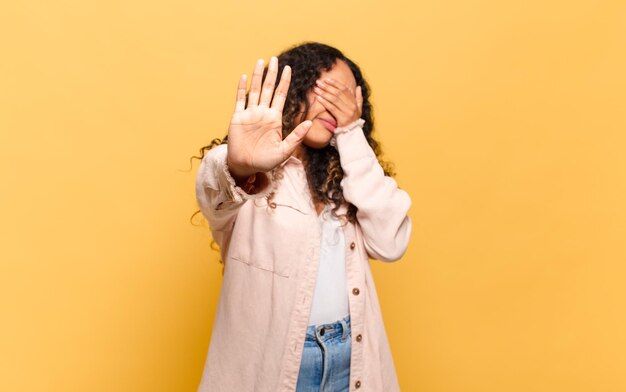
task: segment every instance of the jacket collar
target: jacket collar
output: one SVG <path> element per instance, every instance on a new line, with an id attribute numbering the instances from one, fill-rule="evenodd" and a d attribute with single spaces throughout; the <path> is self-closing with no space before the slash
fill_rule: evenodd
<path id="1" fill-rule="evenodd" d="M 282 166 L 281 167 L 285 165 L 289 162 L 293 162 L 298 164 L 303 165 L 303 162 L 292 154 L 284 161 L 278 166 Z"/>
<path id="2" fill-rule="evenodd" d="M 306 189 L 308 198 L 301 197 L 297 198 L 287 198 L 285 193 L 277 192 L 273 200 L 275 203 L 293 208 L 304 214 L 312 213 L 316 213 L 309 204 L 310 202 L 310 196 L 308 192 L 308 188 L 306 186 L 306 178 L 304 178 L 303 189 Z M 293 165 L 292 169 L 301 171 L 302 175 L 306 176 L 303 164 L 301 160 L 293 155 L 291 155 L 283 162 L 278 166 L 283 167 L 286 165 Z M 338 216 L 347 213 L 347 203 L 343 203 L 337 211 Z"/>

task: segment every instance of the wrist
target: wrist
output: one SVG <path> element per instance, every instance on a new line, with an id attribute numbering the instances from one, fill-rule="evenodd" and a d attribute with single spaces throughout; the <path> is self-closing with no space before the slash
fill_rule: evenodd
<path id="1" fill-rule="evenodd" d="M 348 124 L 344 126 L 336 128 L 332 137 L 329 143 L 337 149 L 337 138 L 340 138 L 358 128 L 362 128 L 365 123 L 365 119 L 359 118 Z"/>
<path id="2" fill-rule="evenodd" d="M 256 173 L 253 171 L 243 169 L 232 163 L 227 157 L 226 165 L 229 172 L 235 181 L 238 186 L 246 183 L 250 177 Z"/>
<path id="3" fill-rule="evenodd" d="M 344 121 L 338 121 L 336 129 L 337 128 L 344 128 L 352 124 L 360 118 L 361 117 L 352 117 L 354 118 L 347 119 Z"/>

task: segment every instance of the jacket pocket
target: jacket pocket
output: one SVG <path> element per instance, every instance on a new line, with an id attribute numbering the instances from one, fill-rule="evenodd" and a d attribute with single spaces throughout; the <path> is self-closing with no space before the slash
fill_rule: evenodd
<path id="1" fill-rule="evenodd" d="M 236 219 L 230 249 L 231 258 L 255 268 L 273 273 L 283 277 L 289 277 L 305 255 L 304 248 L 307 242 L 306 225 L 306 217 L 301 212 L 287 206 L 278 205 L 272 209 L 266 206 L 257 207 L 253 219 Z"/>
<path id="2" fill-rule="evenodd" d="M 242 256 L 241 254 L 233 254 L 232 259 L 246 264 L 252 267 L 267 271 L 283 277 L 289 277 L 291 273 L 288 265 L 281 260 L 268 253 L 264 255 L 259 254 L 255 254 L 249 257 Z"/>

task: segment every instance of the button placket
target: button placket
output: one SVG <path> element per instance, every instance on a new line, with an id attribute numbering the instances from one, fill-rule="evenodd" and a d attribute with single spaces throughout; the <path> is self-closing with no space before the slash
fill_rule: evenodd
<path id="1" fill-rule="evenodd" d="M 347 251 L 347 255 L 351 260 L 354 256 L 355 258 L 356 243 L 355 241 L 350 241 L 348 246 L 349 250 Z M 361 390 L 360 388 L 362 384 L 361 380 L 355 380 L 352 388 Z M 358 296 L 360 293 L 360 289 L 357 287 L 353 287 L 351 291 L 354 296 Z M 362 334 L 357 334 L 355 338 L 356 342 L 362 342 Z M 363 346 L 359 345 L 359 350 L 362 350 Z M 355 298 L 354 301 L 358 301 Z"/>

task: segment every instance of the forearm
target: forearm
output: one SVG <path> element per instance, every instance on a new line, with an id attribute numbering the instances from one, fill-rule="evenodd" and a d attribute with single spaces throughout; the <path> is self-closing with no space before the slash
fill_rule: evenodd
<path id="1" fill-rule="evenodd" d="M 219 145 L 205 155 L 200 166 L 196 180 L 196 198 L 201 211 L 208 221 L 212 230 L 227 231 L 231 229 L 239 208 L 249 199 L 264 197 L 271 189 L 271 180 L 268 173 L 257 173 L 244 179 L 239 179 L 239 183 L 231 174 L 227 165 L 227 145 Z"/>
<path id="2" fill-rule="evenodd" d="M 341 163 L 344 173 L 344 177 L 341 183 L 345 200 L 357 206 L 357 219 L 364 235 L 367 248 L 373 258 L 386 261 L 398 260 L 405 252 L 409 241 L 412 225 L 411 221 L 407 214 L 411 204 L 411 199 L 407 192 L 399 188 L 395 180 L 385 174 L 374 152 L 369 145 L 362 129 L 361 122 L 356 122 L 344 128 L 336 135 L 335 144 L 339 152 Z"/>

